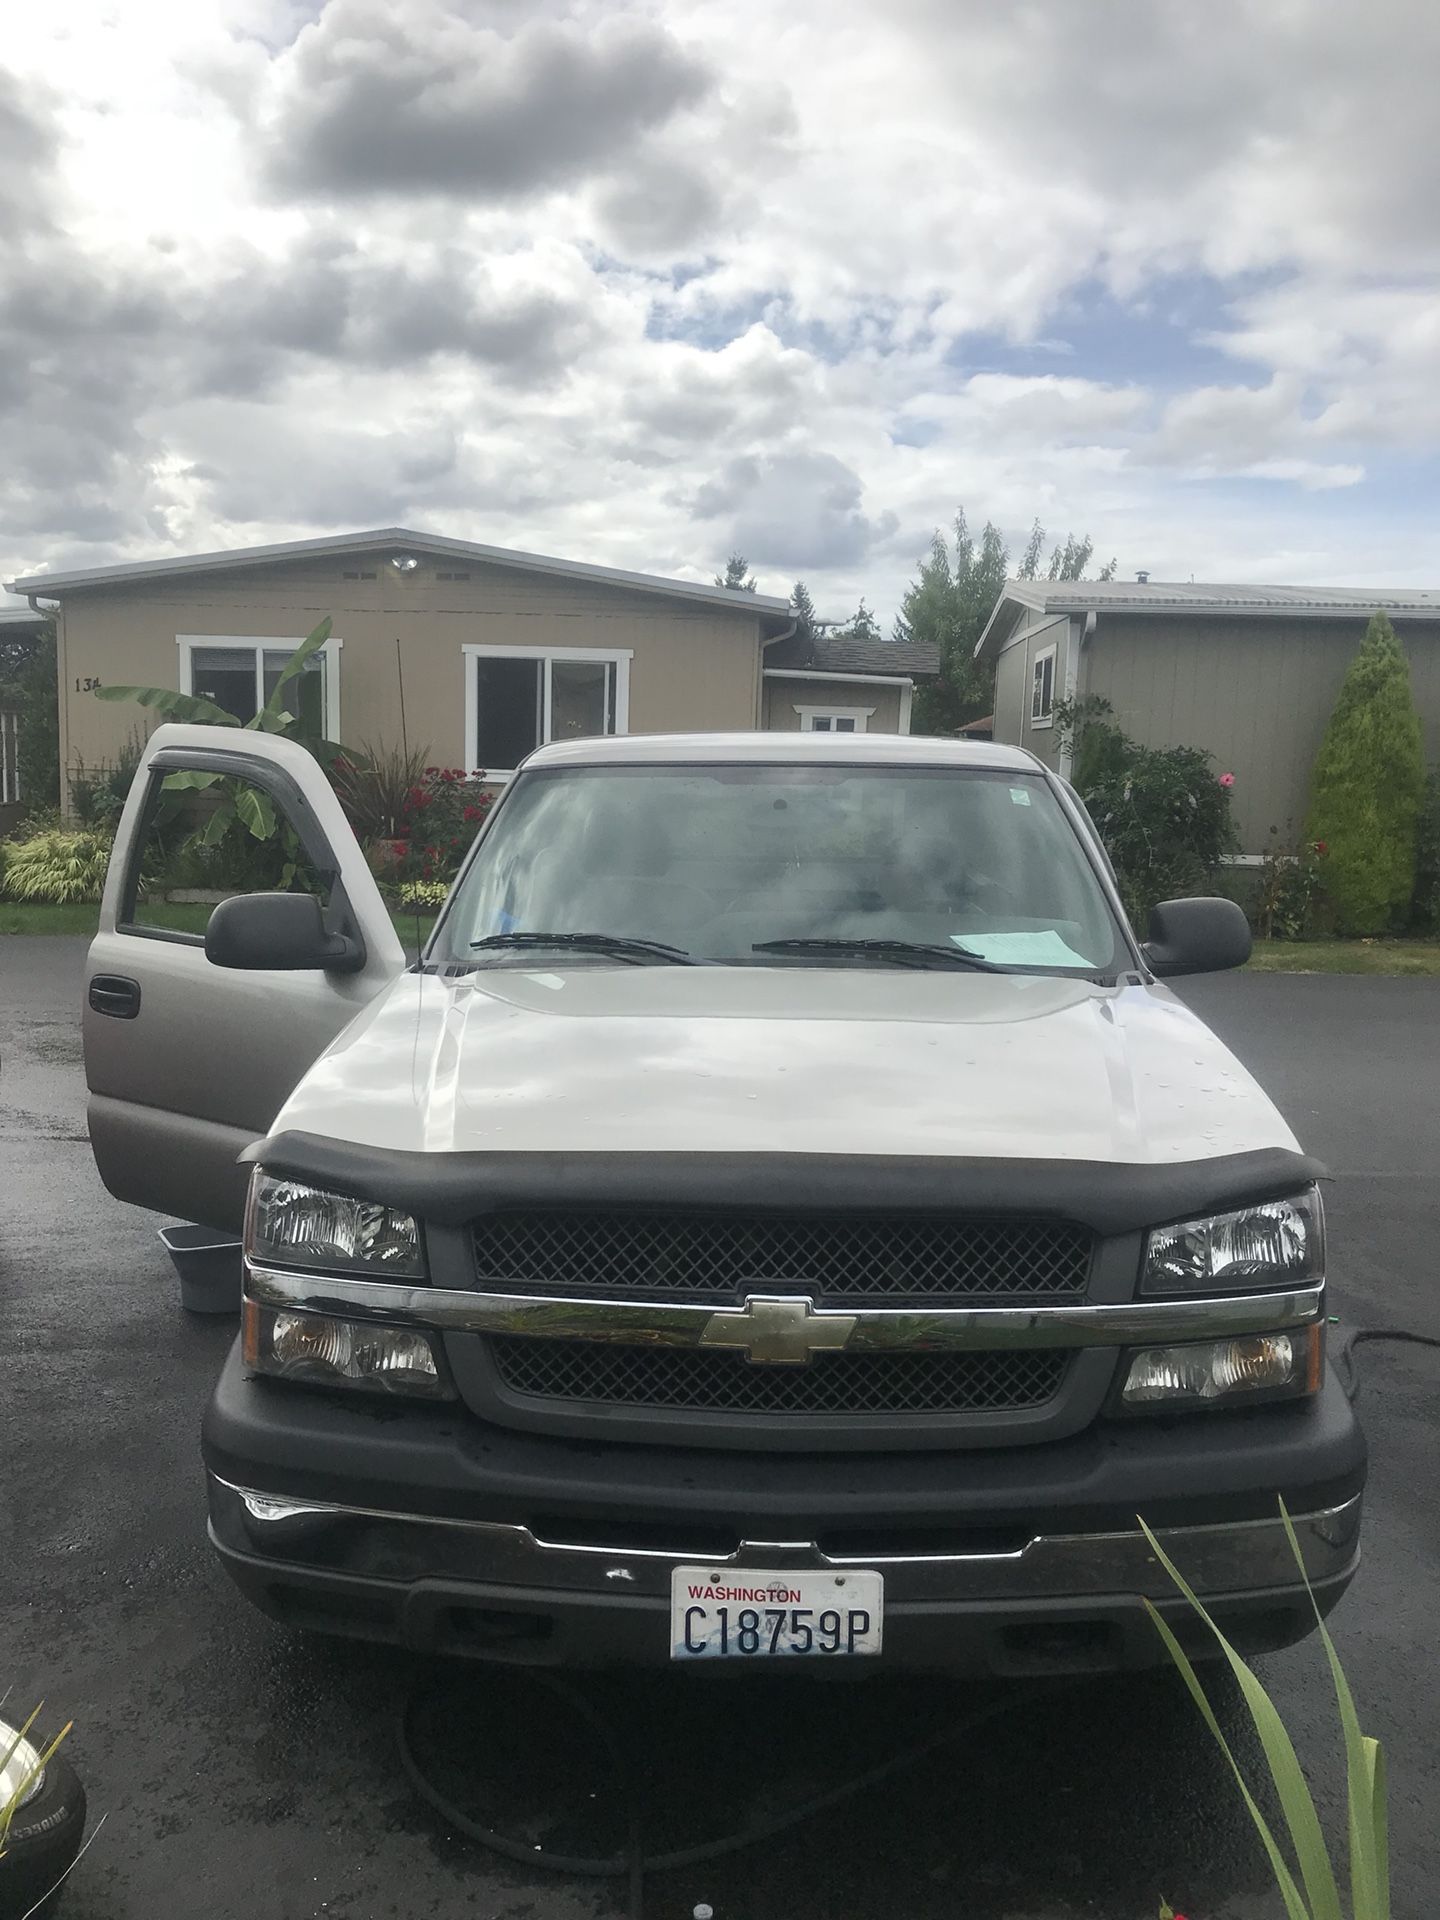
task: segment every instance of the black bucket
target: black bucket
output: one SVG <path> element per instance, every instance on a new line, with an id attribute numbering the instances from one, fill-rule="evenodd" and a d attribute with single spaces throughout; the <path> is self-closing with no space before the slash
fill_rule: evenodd
<path id="1" fill-rule="evenodd" d="M 193 1313 L 207 1315 L 231 1315 L 239 1313 L 241 1298 L 241 1242 L 214 1229 L 195 1225 L 176 1225 L 159 1230 L 159 1237 L 173 1263 L 180 1281 L 182 1307 Z"/>

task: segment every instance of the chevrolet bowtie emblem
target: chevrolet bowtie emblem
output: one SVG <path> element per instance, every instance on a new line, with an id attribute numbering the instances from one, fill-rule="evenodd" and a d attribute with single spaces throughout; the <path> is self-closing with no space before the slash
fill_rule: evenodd
<path id="1" fill-rule="evenodd" d="M 857 1324 L 854 1315 L 817 1312 L 808 1298 L 791 1296 L 749 1296 L 741 1309 L 717 1311 L 706 1324 L 698 1342 L 702 1347 L 743 1349 L 749 1362 L 770 1365 L 807 1365 L 816 1352 L 843 1350 Z"/>

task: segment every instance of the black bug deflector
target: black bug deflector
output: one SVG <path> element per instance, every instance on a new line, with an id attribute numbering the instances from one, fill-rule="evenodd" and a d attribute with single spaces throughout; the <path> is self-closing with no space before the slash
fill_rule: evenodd
<path id="1" fill-rule="evenodd" d="M 1107 1237 L 1294 1192 L 1324 1176 L 1324 1168 L 1307 1154 L 1274 1148 L 1166 1164 L 909 1156 L 714 1152 L 434 1153 L 389 1150 L 288 1130 L 256 1143 L 243 1157 L 269 1171 L 405 1209 L 445 1225 L 459 1225 L 501 1207 L 600 1204 L 617 1206 L 732 1205 L 739 1201 L 752 1208 L 854 1209 L 878 1206 L 957 1213 L 1011 1214 L 1073 1220 Z"/>

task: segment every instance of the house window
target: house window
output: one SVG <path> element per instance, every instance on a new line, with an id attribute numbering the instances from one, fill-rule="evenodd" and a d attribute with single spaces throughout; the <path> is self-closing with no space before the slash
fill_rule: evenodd
<path id="1" fill-rule="evenodd" d="M 873 707 L 820 707 L 796 705 L 794 710 L 799 717 L 800 730 L 804 732 L 829 733 L 866 733 L 868 720 L 877 710 Z"/>
<path id="2" fill-rule="evenodd" d="M 19 717 L 17 711 L 0 709 L 0 806 L 17 802 L 21 797 L 19 777 Z"/>
<path id="3" fill-rule="evenodd" d="M 464 649 L 466 700 L 466 767 L 495 777 L 510 774 L 528 754 L 541 744 L 628 732 L 630 652 L 589 649 L 503 648 L 469 645 Z"/>
<path id="4" fill-rule="evenodd" d="M 280 676 L 301 640 L 223 636 L 176 636 L 180 652 L 180 691 L 211 700 L 243 725 L 252 720 L 275 689 Z M 307 732 L 334 740 L 339 737 L 339 649 L 343 643 L 332 636 L 307 662 L 298 679 L 287 685 L 285 707 L 302 722 Z"/>
<path id="5" fill-rule="evenodd" d="M 1053 644 L 1035 655 L 1032 672 L 1031 721 L 1033 726 L 1050 727 L 1053 723 L 1054 686 L 1057 648 Z"/>

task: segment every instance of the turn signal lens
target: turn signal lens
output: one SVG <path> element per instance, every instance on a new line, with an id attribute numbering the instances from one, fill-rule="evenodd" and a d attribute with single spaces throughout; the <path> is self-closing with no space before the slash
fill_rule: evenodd
<path id="1" fill-rule="evenodd" d="M 1255 1398 L 1298 1397 L 1319 1391 L 1323 1372 L 1324 1331 L 1321 1323 L 1300 1330 L 1237 1337 L 1210 1343 L 1193 1343 L 1140 1350 L 1130 1356 L 1120 1401 L 1126 1408 L 1162 1410 L 1210 1406 Z"/>
<path id="2" fill-rule="evenodd" d="M 245 1367 L 255 1373 L 306 1383 L 434 1398 L 453 1397 L 428 1335 L 416 1330 L 351 1321 L 309 1312 L 298 1313 L 266 1308 L 246 1298 L 243 1309 L 242 1350 Z"/>

